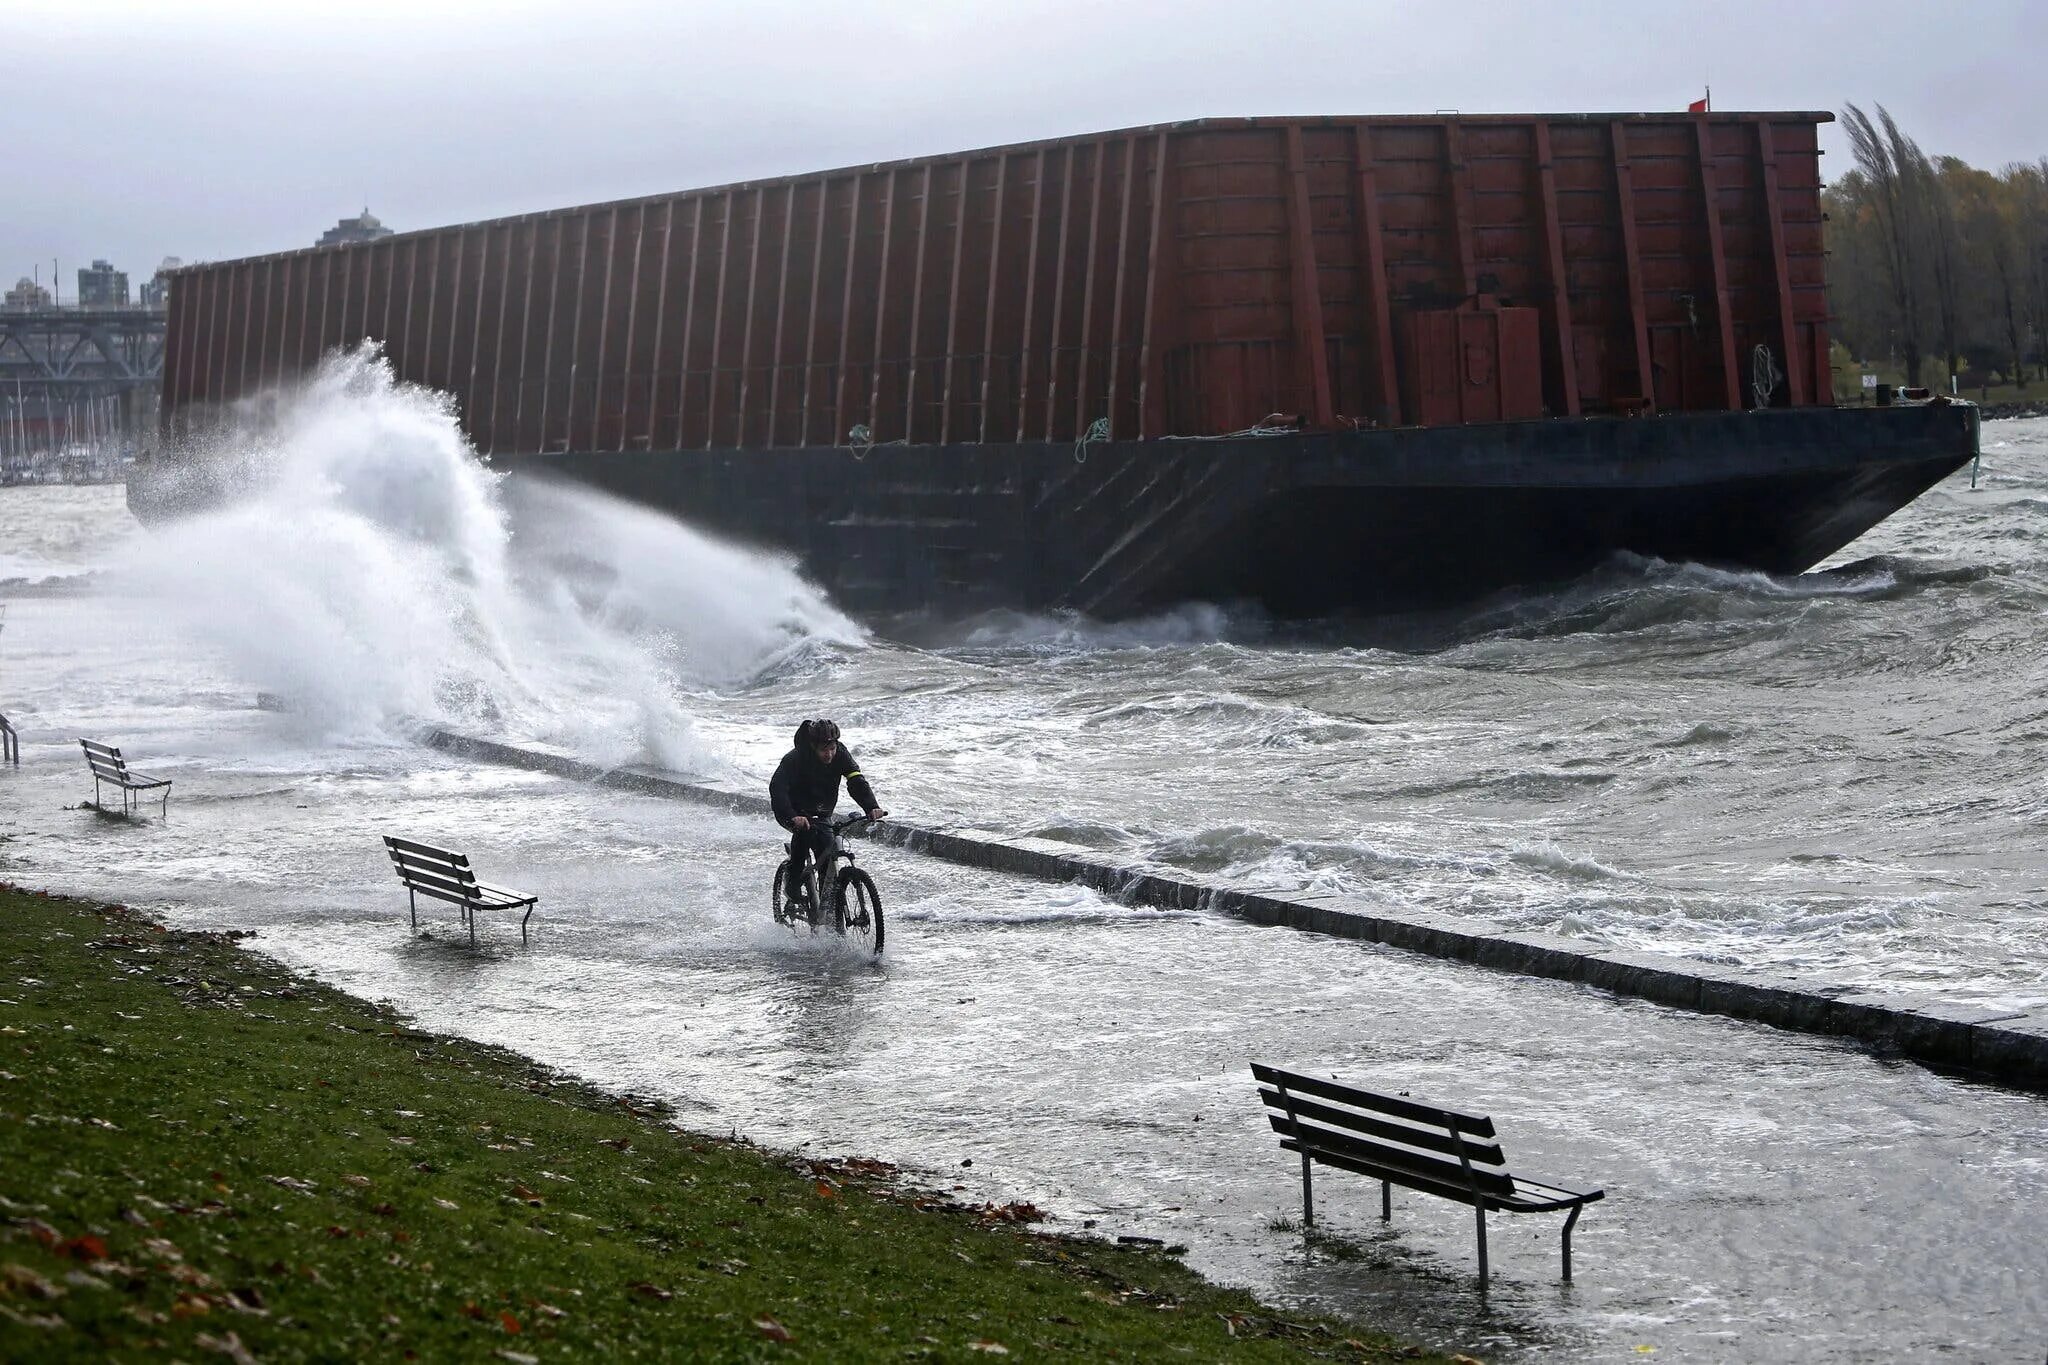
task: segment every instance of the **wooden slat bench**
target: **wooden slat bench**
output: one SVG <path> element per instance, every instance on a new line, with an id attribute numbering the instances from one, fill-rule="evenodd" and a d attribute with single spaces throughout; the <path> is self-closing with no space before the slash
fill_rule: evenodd
<path id="1" fill-rule="evenodd" d="M 521 922 L 522 944 L 528 940 L 528 924 L 539 897 L 479 882 L 466 855 L 415 841 L 386 835 L 384 841 L 398 875 L 408 891 L 413 927 L 417 932 L 417 896 L 422 894 L 458 905 L 472 945 L 476 940 L 475 915 L 478 910 L 525 909 Z"/>
<path id="2" fill-rule="evenodd" d="M 142 791 L 162 789 L 162 811 L 167 817 L 167 803 L 171 780 L 156 778 L 129 768 L 118 749 L 83 737 L 81 743 L 95 782 L 95 807 L 100 805 L 102 783 L 114 784 L 123 791 L 124 815 L 131 814 Z"/>
<path id="3" fill-rule="evenodd" d="M 1311 1165 L 1315 1162 L 1381 1180 L 1383 1220 L 1391 1218 L 1391 1191 L 1393 1184 L 1474 1206 L 1476 1218 L 1479 1274 L 1482 1286 L 1488 1278 L 1486 1212 L 1492 1210 L 1517 1213 L 1570 1210 L 1562 1230 L 1562 1279 L 1571 1281 L 1571 1232 L 1584 1206 L 1604 1198 L 1604 1189 L 1582 1192 L 1511 1175 L 1490 1120 L 1253 1063 L 1252 1067 L 1273 1130 L 1281 1135 L 1283 1149 L 1301 1154 L 1304 1223 L 1313 1224 Z"/>

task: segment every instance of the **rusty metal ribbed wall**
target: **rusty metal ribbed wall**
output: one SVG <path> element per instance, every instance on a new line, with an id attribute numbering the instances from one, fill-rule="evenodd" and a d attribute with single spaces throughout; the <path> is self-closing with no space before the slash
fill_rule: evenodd
<path id="1" fill-rule="evenodd" d="M 1218 434 L 1284 413 L 1311 427 L 1415 423 L 1415 368 L 1434 362 L 1404 344 L 1412 314 L 1505 307 L 1538 309 L 1542 408 L 1552 415 L 1750 407 L 1753 349 L 1765 347 L 1783 378 L 1769 402 L 1792 406 L 1831 402 L 1816 130 L 1826 113 L 1209 120 L 1065 139 L 536 214 L 188 269 L 177 277 L 170 310 L 164 417 L 175 432 L 206 411 L 309 370 L 326 350 L 377 338 L 400 378 L 450 391 L 479 450 L 528 452 L 1076 439 L 1101 419 L 1115 438 Z"/>

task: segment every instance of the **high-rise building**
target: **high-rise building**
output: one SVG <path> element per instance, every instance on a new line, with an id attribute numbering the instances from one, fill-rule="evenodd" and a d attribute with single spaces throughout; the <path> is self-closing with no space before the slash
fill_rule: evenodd
<path id="1" fill-rule="evenodd" d="M 143 283 L 138 290 L 140 303 L 144 308 L 159 309 L 167 308 L 170 289 L 170 273 L 184 265 L 179 257 L 165 257 L 150 280 Z"/>
<path id="2" fill-rule="evenodd" d="M 53 302 L 51 293 L 29 277 L 21 277 L 15 286 L 0 297 L 0 306 L 17 310 L 27 310 L 51 307 Z"/>
<path id="3" fill-rule="evenodd" d="M 108 261 L 96 259 L 90 267 L 78 269 L 78 304 L 83 307 L 128 307 L 130 302 L 128 273 L 115 269 Z"/>
<path id="4" fill-rule="evenodd" d="M 365 208 L 358 217 L 340 219 L 336 226 L 324 232 L 315 245 L 321 246 L 370 241 L 393 234 L 393 230 L 385 226 Z"/>

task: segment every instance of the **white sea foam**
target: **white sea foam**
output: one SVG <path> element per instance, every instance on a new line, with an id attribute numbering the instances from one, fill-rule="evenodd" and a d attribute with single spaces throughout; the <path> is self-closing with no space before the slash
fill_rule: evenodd
<path id="1" fill-rule="evenodd" d="M 856 645 L 861 633 L 783 560 L 723 544 L 657 514 L 568 487 L 524 488 L 485 467 L 466 442 L 447 396 L 396 382 L 376 347 L 331 356 L 301 388 L 248 407 L 247 420 L 218 441 L 204 462 L 230 472 L 232 495 L 210 510 L 160 528 L 124 556 L 121 584 L 154 596 L 253 689 L 280 694 L 301 721 L 331 735 L 374 734 L 417 718 L 564 744 L 604 762 L 649 761 L 698 772 L 720 764 L 695 735 L 681 693 L 747 676 L 817 635 Z"/>

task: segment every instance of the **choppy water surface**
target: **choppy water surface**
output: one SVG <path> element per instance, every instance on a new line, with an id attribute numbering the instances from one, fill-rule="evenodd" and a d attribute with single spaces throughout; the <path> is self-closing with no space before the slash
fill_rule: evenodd
<path id="1" fill-rule="evenodd" d="M 1990 425 L 1980 489 L 1954 478 L 1819 573 L 1791 580 L 1626 563 L 1558 592 L 1495 602 L 1472 618 L 1284 627 L 1213 605 L 1123 625 L 1019 617 L 862 631 L 778 564 L 578 492 L 496 485 L 470 467 L 441 410 L 360 362 L 336 372 L 252 461 L 248 498 L 211 519 L 145 534 L 121 520 L 118 489 L 0 491 L 0 706 L 25 732 L 25 767 L 0 778 L 0 876 L 140 901 L 183 921 L 257 928 L 268 951 L 443 1027 L 514 1045 L 605 1082 L 671 1096 L 690 1124 L 908 1161 L 980 1194 L 1029 1196 L 1072 1222 L 1180 1239 L 1212 1274 L 1502 1359 L 1864 1360 L 2032 1358 L 2048 1325 L 2048 1104 L 1808 1038 L 1205 915 L 1133 911 L 1081 890 L 1002 880 L 880 849 L 868 855 L 891 910 L 890 950 L 880 968 L 782 933 L 766 920 L 772 832 L 756 822 L 459 762 L 409 743 L 404 716 L 743 782 L 762 779 L 804 714 L 836 714 L 892 808 L 926 819 L 1048 834 L 1266 887 L 1344 889 L 1415 907 L 1847 982 L 2019 1006 L 2048 1004 L 2041 649 L 2047 639 L 2048 421 Z M 1321 1211 L 1365 1256 L 1338 1262 L 1270 1224 L 1297 1211 L 1296 1170 L 1265 1133 L 1244 1063 L 1256 1056 L 1495 1114 L 1509 1154 L 1534 1175 L 1610 1190 L 1579 1224 L 1576 1285 L 1556 1282 L 1556 1218 L 1494 1219 L 1494 1293 L 1474 1295 L 1469 1213 L 1410 1195 L 1384 1230 L 1370 1186 L 1328 1177 Z M 377 832 L 404 831 L 470 848 L 490 876 L 544 895 L 531 952 L 492 925 L 486 950 L 409 936 Z M 76 734 L 108 739 L 177 782 L 168 820 L 126 824 L 91 815 Z"/>

